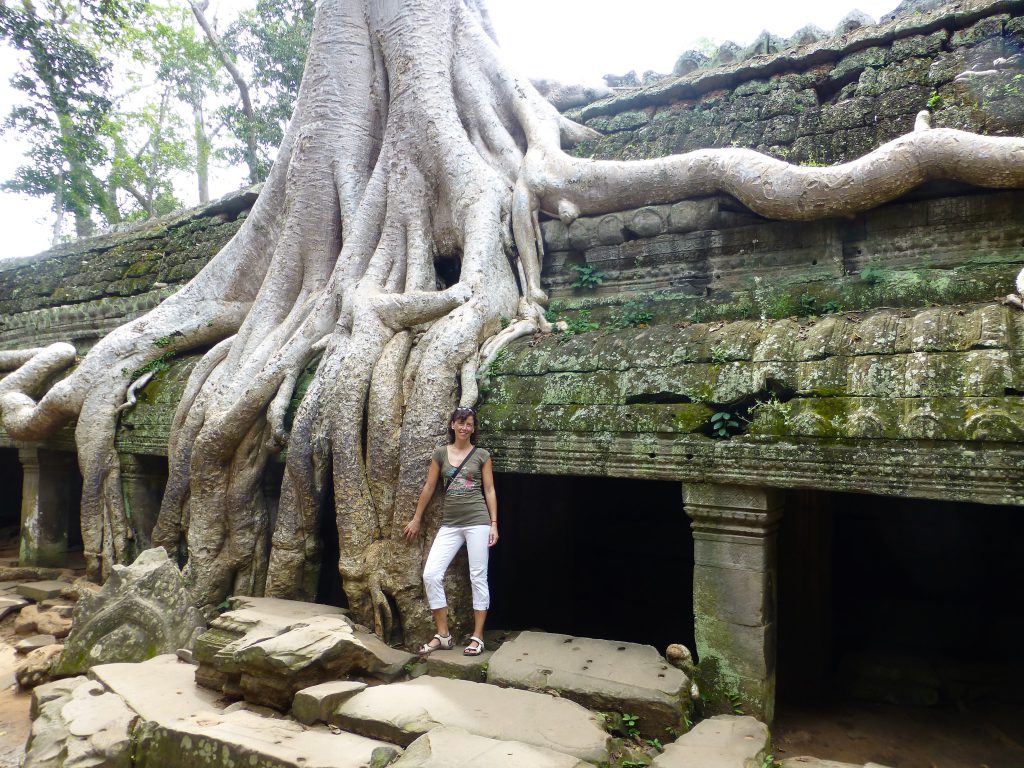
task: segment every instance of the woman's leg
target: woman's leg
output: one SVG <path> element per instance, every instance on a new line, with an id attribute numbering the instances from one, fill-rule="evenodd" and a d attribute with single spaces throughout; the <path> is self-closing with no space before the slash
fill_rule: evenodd
<path id="1" fill-rule="evenodd" d="M 423 578 L 428 604 L 432 612 L 438 634 L 444 637 L 449 635 L 447 616 L 447 603 L 443 583 L 445 572 L 464 541 L 461 529 L 443 526 L 439 530 L 432 544 L 424 567 Z"/>
<path id="2" fill-rule="evenodd" d="M 476 525 L 466 527 L 466 541 L 473 600 L 474 616 L 474 636 L 482 639 L 487 612 L 489 607 L 488 560 L 489 555 L 488 540 L 490 529 L 490 525 Z"/>

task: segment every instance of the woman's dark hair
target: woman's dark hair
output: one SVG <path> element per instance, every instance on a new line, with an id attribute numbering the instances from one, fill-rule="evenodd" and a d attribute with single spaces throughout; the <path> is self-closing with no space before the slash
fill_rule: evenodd
<path id="1" fill-rule="evenodd" d="M 465 406 L 459 406 L 453 411 L 448 421 L 447 434 L 447 442 L 452 445 L 455 441 L 455 433 L 451 426 L 453 422 L 462 422 L 472 416 L 474 420 L 474 430 L 470 437 L 471 444 L 476 445 L 476 430 L 477 422 L 476 413 L 473 408 Z"/>

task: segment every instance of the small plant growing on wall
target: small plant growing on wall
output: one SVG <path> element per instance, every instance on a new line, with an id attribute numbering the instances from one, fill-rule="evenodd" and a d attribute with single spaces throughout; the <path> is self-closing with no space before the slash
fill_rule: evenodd
<path id="1" fill-rule="evenodd" d="M 711 436 L 718 439 L 726 439 L 740 432 L 742 428 L 738 416 L 728 411 L 719 411 L 712 415 L 711 420 Z"/>
<path id="2" fill-rule="evenodd" d="M 630 300 L 620 307 L 612 316 L 609 323 L 610 327 L 617 330 L 626 328 L 639 327 L 641 328 L 649 325 L 652 319 L 652 314 L 644 309 L 640 302 L 636 300 Z"/>
<path id="3" fill-rule="evenodd" d="M 583 333 L 599 330 L 600 324 L 591 320 L 590 310 L 581 310 L 575 319 L 567 321 L 567 328 L 565 332 L 565 336 L 571 336 Z"/>
<path id="4" fill-rule="evenodd" d="M 573 264 L 571 268 L 576 272 L 577 278 L 571 285 L 572 288 L 578 290 L 591 290 L 595 289 L 603 283 L 605 278 L 605 273 L 596 267 L 588 264 L 578 265 Z"/>

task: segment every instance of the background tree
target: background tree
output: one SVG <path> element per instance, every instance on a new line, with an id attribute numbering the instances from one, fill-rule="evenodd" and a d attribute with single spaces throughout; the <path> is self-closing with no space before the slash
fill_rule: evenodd
<path id="1" fill-rule="evenodd" d="M 59 233 L 61 216 L 66 212 L 74 216 L 77 235 L 90 235 L 94 229 L 93 212 L 99 212 L 110 221 L 118 220 L 117 208 L 95 170 L 107 160 L 107 150 L 102 140 L 102 129 L 111 109 L 110 90 L 111 60 L 99 52 L 116 46 L 121 31 L 141 9 L 141 3 L 130 0 L 86 0 L 74 4 L 55 0 L 36 3 L 26 0 L 17 4 L 0 4 L 0 36 L 23 55 L 19 72 L 12 78 L 12 86 L 23 93 L 26 100 L 12 110 L 5 123 L 5 129 L 20 131 L 30 143 L 29 163 L 20 167 L 4 188 L 37 196 L 53 196 L 57 221 L 54 234 Z"/>
<path id="2" fill-rule="evenodd" d="M 243 11 L 235 22 L 228 27 L 223 42 L 236 59 L 245 62 L 251 74 L 254 96 L 252 119 L 258 150 L 257 170 L 261 179 L 266 178 L 271 163 L 281 143 L 297 97 L 305 63 L 315 11 L 315 3 L 311 0 L 257 0 L 255 8 Z M 249 120 L 236 103 L 224 108 L 225 119 L 235 136 L 245 136 Z M 227 155 L 238 163 L 245 159 L 239 148 L 230 148 Z"/>
<path id="3" fill-rule="evenodd" d="M 894 198 L 930 178 L 953 178 L 981 186 L 1024 186 L 1024 139 L 978 136 L 926 125 L 850 163 L 830 168 L 796 167 L 745 149 L 721 149 L 635 162 L 596 161 L 570 156 L 562 148 L 594 133 L 568 120 L 503 65 L 481 0 L 320 0 L 295 111 L 261 195 L 235 237 L 192 281 L 149 313 L 117 329 L 93 347 L 71 374 L 45 391 L 54 373 L 76 360 L 70 344 L 53 344 L 0 382 L 0 412 L 11 436 L 36 440 L 77 416 L 76 438 L 83 477 L 82 529 L 89 574 L 100 579 L 130 551 L 114 436 L 133 373 L 167 353 L 200 352 L 175 414 L 168 447 L 169 477 L 153 539 L 171 552 L 188 551 L 183 573 L 197 604 L 211 611 L 229 592 L 312 598 L 319 569 L 319 516 L 333 513 L 338 526 L 342 583 L 354 616 L 387 637 L 399 629 L 412 640 L 432 633 L 420 586 L 422 548 L 404 543 L 400 532 L 412 511 L 433 447 L 443 440 L 446 415 L 455 403 L 473 404 L 477 397 L 476 373 L 510 340 L 545 327 L 540 281 L 540 215 L 557 216 L 567 224 L 580 216 L 723 192 L 768 218 L 811 219 L 855 213 Z M 270 522 L 261 482 L 268 459 L 289 445 L 276 528 Z M 290 424 L 285 419 L 300 375 L 308 367 L 315 372 Z"/>

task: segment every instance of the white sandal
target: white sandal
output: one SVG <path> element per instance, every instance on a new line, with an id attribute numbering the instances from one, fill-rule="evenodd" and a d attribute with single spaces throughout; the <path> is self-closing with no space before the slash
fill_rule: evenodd
<path id="1" fill-rule="evenodd" d="M 483 639 L 475 636 L 471 636 L 469 644 L 465 648 L 463 652 L 463 656 L 469 656 L 473 657 L 481 655 L 485 648 Z"/>
<path id="2" fill-rule="evenodd" d="M 421 646 L 418 652 L 421 655 L 427 655 L 437 650 L 451 650 L 454 646 L 454 640 L 451 635 L 443 636 L 439 634 L 435 634 L 431 640 Z M 437 644 L 433 644 L 436 639 Z"/>

